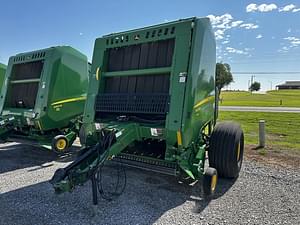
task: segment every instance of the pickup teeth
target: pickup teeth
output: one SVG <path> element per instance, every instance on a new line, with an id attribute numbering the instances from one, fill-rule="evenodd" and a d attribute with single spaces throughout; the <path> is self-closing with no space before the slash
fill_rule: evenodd
<path id="1" fill-rule="evenodd" d="M 132 167 L 141 169 L 160 173 L 170 175 L 176 176 L 177 174 L 177 164 L 173 162 L 168 162 L 163 160 L 153 159 L 152 159 L 148 157 L 142 157 L 130 154 L 122 153 L 118 155 L 113 159 L 113 160 L 122 164 L 129 167 Z"/>

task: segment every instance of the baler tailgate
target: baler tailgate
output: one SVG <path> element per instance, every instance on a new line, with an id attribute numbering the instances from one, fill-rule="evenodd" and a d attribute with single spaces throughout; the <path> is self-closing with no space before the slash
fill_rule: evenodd
<path id="1" fill-rule="evenodd" d="M 40 78 L 41 76 L 44 64 L 42 60 L 37 61 L 24 63 L 21 63 L 13 65 L 11 79 L 8 90 L 7 98 L 5 103 L 5 107 L 20 108 L 33 109 L 35 106 L 36 98 L 38 91 Z"/>

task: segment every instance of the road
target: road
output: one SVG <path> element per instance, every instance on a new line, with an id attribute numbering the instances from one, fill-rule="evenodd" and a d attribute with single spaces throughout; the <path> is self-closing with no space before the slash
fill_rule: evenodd
<path id="1" fill-rule="evenodd" d="M 244 106 L 219 106 L 219 109 L 222 111 L 238 111 L 255 112 L 281 112 L 296 113 L 300 113 L 300 108 L 288 107 L 268 107 Z"/>
<path id="2" fill-rule="evenodd" d="M 85 224 L 120 224 L 124 225 L 163 224 L 214 224 L 218 225 L 231 224 L 300 224 L 300 169 L 277 169 L 265 166 L 249 161 L 245 161 L 238 180 L 229 180 L 219 179 L 216 197 L 210 200 L 204 200 L 201 196 L 198 185 L 191 186 L 184 184 L 180 184 L 176 178 L 133 169 L 126 169 L 127 177 L 127 185 L 123 194 L 113 202 L 100 199 L 99 204 L 95 209 L 91 204 L 91 187 L 90 183 L 77 188 L 73 192 L 60 195 L 55 195 L 51 186 L 48 181 L 56 169 L 65 166 L 71 161 L 73 157 L 59 158 L 49 152 L 39 149 L 18 144 L 0 145 L 0 224 L 11 225 L 33 225 L 45 224 L 49 225 L 68 224 L 74 225 Z"/>

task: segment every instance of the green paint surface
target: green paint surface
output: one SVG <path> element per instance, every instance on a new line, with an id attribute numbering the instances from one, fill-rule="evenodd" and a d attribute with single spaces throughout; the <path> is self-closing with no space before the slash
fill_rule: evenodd
<path id="1" fill-rule="evenodd" d="M 0 63 L 0 91 L 3 85 L 3 83 L 5 79 L 6 68 L 7 68 L 5 65 Z"/>

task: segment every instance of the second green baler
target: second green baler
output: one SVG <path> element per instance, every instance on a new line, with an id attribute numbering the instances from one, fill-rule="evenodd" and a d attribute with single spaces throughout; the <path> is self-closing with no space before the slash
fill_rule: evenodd
<path id="1" fill-rule="evenodd" d="M 73 48 L 68 46 L 58 46 L 20 54 L 10 57 L 5 78 L 5 83 L 1 88 L 0 103 L 1 118 L 0 137 L 3 140 L 10 140 L 27 143 L 40 145 L 54 150 L 61 153 L 71 146 L 76 137 L 79 128 L 78 119 L 83 113 L 88 82 L 88 64 L 87 57 Z"/>

